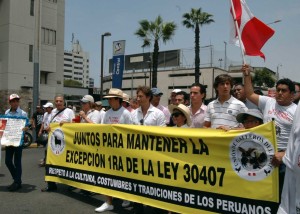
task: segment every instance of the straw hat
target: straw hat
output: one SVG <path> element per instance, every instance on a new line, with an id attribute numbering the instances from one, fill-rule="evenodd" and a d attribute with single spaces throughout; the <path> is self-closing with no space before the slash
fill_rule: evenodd
<path id="1" fill-rule="evenodd" d="M 248 111 L 244 113 L 239 113 L 236 118 L 239 123 L 243 123 L 244 119 L 245 121 L 246 116 L 248 116 L 249 115 L 257 118 L 263 120 L 263 116 L 260 110 L 256 109 L 248 109 Z"/>
<path id="2" fill-rule="evenodd" d="M 123 101 L 129 103 L 130 103 L 130 98 L 128 94 L 124 93 L 123 94 Z"/>
<path id="3" fill-rule="evenodd" d="M 103 97 L 106 98 L 113 98 L 115 97 L 123 99 L 123 94 L 122 90 L 116 88 L 112 88 L 108 91 L 110 92 L 105 96 Z"/>
<path id="4" fill-rule="evenodd" d="M 169 110 L 171 113 L 171 115 L 174 111 L 176 109 L 183 113 L 185 116 L 187 120 L 187 122 L 186 122 L 189 127 L 191 125 L 191 121 L 190 112 L 189 108 L 182 104 L 177 105 L 179 106 L 174 105 L 170 105 L 168 106 Z"/>

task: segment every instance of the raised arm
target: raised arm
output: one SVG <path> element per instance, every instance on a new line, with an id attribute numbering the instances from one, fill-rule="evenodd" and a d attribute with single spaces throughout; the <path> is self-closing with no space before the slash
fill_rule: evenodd
<path id="1" fill-rule="evenodd" d="M 246 64 L 242 66 L 242 70 L 244 77 L 244 88 L 246 95 L 247 99 L 254 103 L 254 104 L 258 106 L 259 100 L 259 95 L 255 94 L 253 89 L 251 76 L 250 73 L 250 69 L 249 65 Z"/>

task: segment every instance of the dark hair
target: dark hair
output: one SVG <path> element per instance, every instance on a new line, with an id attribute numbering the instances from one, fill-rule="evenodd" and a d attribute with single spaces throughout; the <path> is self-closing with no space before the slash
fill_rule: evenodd
<path id="1" fill-rule="evenodd" d="M 150 88 L 151 87 L 145 86 L 138 86 L 136 93 L 137 95 L 139 91 L 140 93 L 140 91 L 145 94 L 146 97 L 150 97 L 150 100 L 148 101 L 151 101 L 153 97 L 153 94 Z"/>
<path id="2" fill-rule="evenodd" d="M 176 96 L 179 95 L 183 95 L 184 102 L 185 101 L 189 100 L 189 94 L 184 91 L 179 91 L 181 92 L 177 92 L 176 95 Z"/>
<path id="3" fill-rule="evenodd" d="M 203 94 L 203 93 L 206 94 L 206 86 L 203 85 L 199 83 L 193 83 L 190 87 L 190 88 L 195 87 L 199 87 L 200 89 L 200 93 Z"/>
<path id="4" fill-rule="evenodd" d="M 260 95 L 264 95 L 262 91 L 260 89 L 256 89 L 255 88 L 254 93 Z"/>
<path id="5" fill-rule="evenodd" d="M 220 75 L 219 75 L 215 78 L 214 85 L 213 85 L 215 89 L 217 88 L 220 83 L 226 83 L 224 82 L 229 81 L 232 89 L 233 84 L 233 80 L 231 76 L 227 74 L 222 74 Z"/>
<path id="6" fill-rule="evenodd" d="M 277 81 L 276 85 L 276 89 L 278 85 L 281 84 L 287 85 L 290 91 L 290 92 L 295 93 L 295 84 L 290 79 L 287 78 L 281 79 L 278 81 Z"/>
<path id="7" fill-rule="evenodd" d="M 235 82 L 234 87 L 239 86 L 245 87 L 244 86 L 244 84 L 242 83 L 236 83 Z"/>
<path id="8" fill-rule="evenodd" d="M 300 87 L 300 83 L 298 82 L 294 82 L 296 81 L 292 82 L 299 87 Z"/>

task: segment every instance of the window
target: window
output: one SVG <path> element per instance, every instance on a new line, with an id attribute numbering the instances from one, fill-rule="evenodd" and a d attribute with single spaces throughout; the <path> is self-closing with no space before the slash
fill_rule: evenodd
<path id="1" fill-rule="evenodd" d="M 45 28 L 42 27 L 42 42 L 43 44 L 52 45 L 56 45 L 56 31 L 54 30 L 49 29 Z"/>
<path id="2" fill-rule="evenodd" d="M 31 0 L 30 3 L 30 16 L 34 16 L 34 0 Z"/>
<path id="3" fill-rule="evenodd" d="M 33 62 L 33 45 L 29 45 L 29 62 Z"/>

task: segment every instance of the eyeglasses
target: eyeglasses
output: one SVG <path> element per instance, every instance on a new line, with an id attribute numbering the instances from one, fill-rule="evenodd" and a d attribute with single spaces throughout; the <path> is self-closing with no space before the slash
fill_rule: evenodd
<path id="1" fill-rule="evenodd" d="M 174 112 L 172 115 L 172 117 L 178 117 L 180 115 L 184 116 L 183 115 L 183 113 L 179 112 Z"/>
<path id="2" fill-rule="evenodd" d="M 141 119 L 140 121 L 140 125 L 143 125 L 144 123 L 144 119 Z"/>

